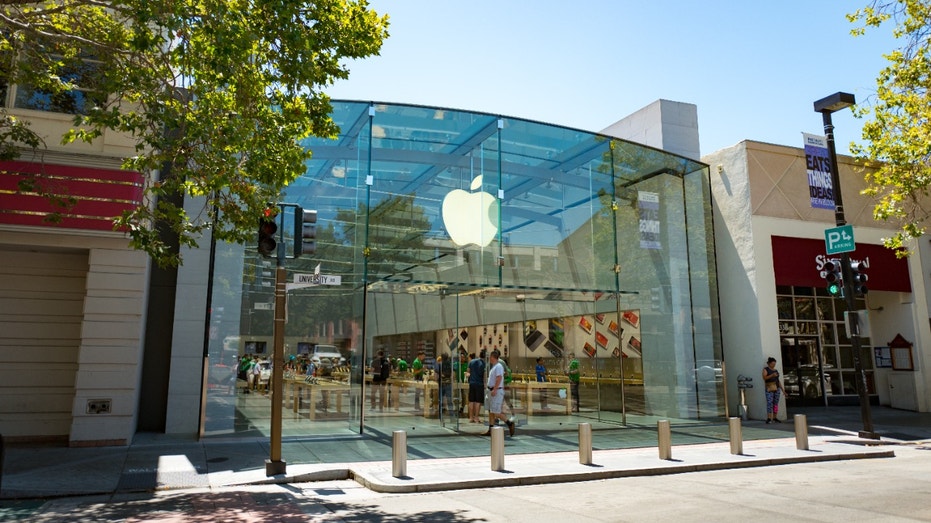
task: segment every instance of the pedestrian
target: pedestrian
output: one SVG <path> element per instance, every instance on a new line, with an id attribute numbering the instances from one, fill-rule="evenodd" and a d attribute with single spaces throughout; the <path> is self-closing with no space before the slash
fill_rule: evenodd
<path id="1" fill-rule="evenodd" d="M 377 396 L 377 403 L 379 410 L 383 410 L 385 403 L 385 393 L 386 383 L 390 373 L 390 363 L 385 356 L 383 350 L 379 350 L 372 362 L 372 391 L 370 397 L 370 404 L 373 411 L 376 407 L 376 394 Z"/>
<path id="2" fill-rule="evenodd" d="M 543 357 L 538 357 L 536 361 L 535 371 L 536 375 L 536 381 L 539 383 L 545 383 L 547 380 L 547 370 L 545 366 Z M 547 393 L 546 388 L 540 388 L 539 393 L 540 401 L 542 410 L 548 410 Z"/>
<path id="3" fill-rule="evenodd" d="M 434 367 L 434 372 L 438 386 L 438 392 L 439 396 L 437 408 L 438 417 L 442 418 L 445 415 L 450 415 L 452 411 L 452 389 L 451 385 L 452 379 L 452 354 L 448 352 L 437 358 Z"/>
<path id="4" fill-rule="evenodd" d="M 422 383 L 423 381 L 423 363 L 425 356 L 425 352 L 421 350 L 417 354 L 411 365 L 411 368 L 414 381 L 419 382 L 415 384 L 414 393 L 414 410 L 420 410 L 420 398 L 423 387 Z"/>
<path id="5" fill-rule="evenodd" d="M 481 423 L 480 413 L 482 405 L 484 401 L 485 367 L 485 363 L 483 359 L 478 357 L 472 352 L 470 361 L 468 365 L 468 378 L 469 388 L 468 392 L 469 410 L 468 410 L 470 422 L 477 423 Z"/>
<path id="6" fill-rule="evenodd" d="M 500 354 L 498 350 L 494 350 L 490 353 L 489 362 L 490 368 L 486 384 L 488 395 L 487 405 L 489 425 L 488 430 L 481 435 L 486 436 L 490 436 L 496 420 L 504 421 L 508 427 L 510 436 L 514 436 L 515 426 L 513 421 L 508 420 L 502 412 L 502 408 L 504 401 L 504 369 L 499 360 Z"/>
<path id="7" fill-rule="evenodd" d="M 453 372 L 455 376 L 455 386 L 459 392 L 455 395 L 459 398 L 458 409 L 458 414 L 460 418 L 463 414 L 463 410 L 468 404 L 467 390 L 461 387 L 461 385 L 466 383 L 467 368 L 469 362 L 467 354 L 465 350 L 460 349 L 458 361 L 453 362 Z"/>
<path id="8" fill-rule="evenodd" d="M 770 356 L 767 361 L 767 365 L 763 368 L 762 377 L 765 385 L 766 407 L 767 418 L 765 423 L 782 423 L 778 418 L 778 411 L 780 398 L 780 394 L 785 392 L 783 385 L 780 379 L 779 371 L 775 369 L 777 360 Z"/>
<path id="9" fill-rule="evenodd" d="M 261 387 L 261 361 L 256 355 L 252 369 L 252 390 L 257 392 Z"/>
<path id="10" fill-rule="evenodd" d="M 567 374 L 569 379 L 570 385 L 572 408 L 572 412 L 579 412 L 580 406 L 580 396 L 579 392 L 580 380 L 580 364 L 574 353 L 569 354 L 570 361 Z"/>

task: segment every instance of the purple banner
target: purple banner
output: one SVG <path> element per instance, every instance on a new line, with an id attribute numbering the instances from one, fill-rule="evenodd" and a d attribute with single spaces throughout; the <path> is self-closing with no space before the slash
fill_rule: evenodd
<path id="1" fill-rule="evenodd" d="M 811 204 L 812 208 L 834 210 L 833 190 L 831 164 L 828 150 L 826 137 L 822 136 L 803 133 L 806 166 Z"/>

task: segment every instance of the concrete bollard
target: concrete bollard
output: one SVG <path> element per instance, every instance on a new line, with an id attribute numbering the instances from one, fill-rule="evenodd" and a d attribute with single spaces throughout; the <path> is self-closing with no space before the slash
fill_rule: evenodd
<path id="1" fill-rule="evenodd" d="M 504 427 L 497 426 L 490 429 L 491 435 L 491 470 L 498 472 L 505 470 L 504 457 Z"/>
<path id="2" fill-rule="evenodd" d="M 392 449 L 392 476 L 396 478 L 407 477 L 406 467 L 407 454 L 406 431 L 402 430 L 397 430 L 393 432 Z"/>
<path id="3" fill-rule="evenodd" d="M 657 420 L 658 441 L 659 459 L 664 460 L 672 460 L 671 447 L 671 439 L 670 422 L 667 420 Z"/>
<path id="4" fill-rule="evenodd" d="M 592 428 L 590 423 L 580 423 L 578 427 L 579 429 L 579 463 L 585 465 L 592 465 Z"/>
<path id="5" fill-rule="evenodd" d="M 738 455 L 743 454 L 742 437 L 741 418 L 737 417 L 731 417 L 729 420 L 729 427 L 730 449 L 731 454 Z"/>
<path id="6" fill-rule="evenodd" d="M 809 450 L 807 419 L 806 415 L 802 414 L 796 414 L 794 417 L 794 422 L 797 450 Z"/>

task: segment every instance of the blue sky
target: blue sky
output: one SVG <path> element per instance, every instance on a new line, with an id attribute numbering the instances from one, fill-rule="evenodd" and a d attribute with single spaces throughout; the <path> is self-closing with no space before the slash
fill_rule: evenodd
<path id="1" fill-rule="evenodd" d="M 697 104 L 701 151 L 704 155 L 747 139 L 802 148 L 801 132 L 823 133 L 821 118 L 812 108 L 813 101 L 838 91 L 852 92 L 860 103 L 868 103 L 875 90 L 875 79 L 886 62 L 882 55 L 897 47 L 888 27 L 854 38 L 845 16 L 868 2 L 796 0 L 766 2 L 581 0 L 574 2 L 547 0 L 476 0 L 453 2 L 437 0 L 370 0 L 372 8 L 391 17 L 390 34 L 379 56 L 349 63 L 351 76 L 327 89 L 332 98 L 421 104 L 494 113 L 597 131 L 660 98 Z M 846 153 L 850 141 L 859 141 L 862 123 L 847 110 L 834 114 L 838 153 Z"/>

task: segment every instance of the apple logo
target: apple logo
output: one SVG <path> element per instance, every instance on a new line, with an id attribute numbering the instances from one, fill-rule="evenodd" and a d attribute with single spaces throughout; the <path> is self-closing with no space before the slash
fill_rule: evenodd
<path id="1" fill-rule="evenodd" d="M 444 198 L 442 205 L 442 216 L 444 225 L 453 243 L 460 247 L 472 244 L 482 247 L 489 245 L 498 232 L 497 215 L 493 214 L 495 199 L 494 195 L 478 190 L 482 187 L 483 174 L 475 177 L 471 183 L 470 192 L 459 189 L 452 190 Z"/>

